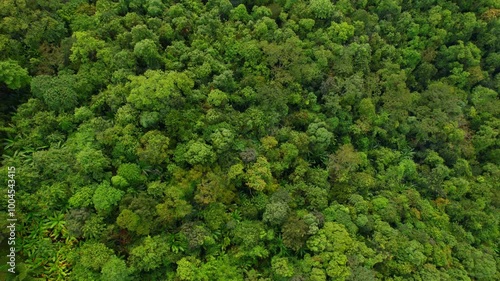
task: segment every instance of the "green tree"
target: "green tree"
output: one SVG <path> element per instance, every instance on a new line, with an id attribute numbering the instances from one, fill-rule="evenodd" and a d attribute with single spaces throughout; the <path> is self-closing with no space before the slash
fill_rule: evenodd
<path id="1" fill-rule="evenodd" d="M 118 167 L 117 174 L 119 176 L 125 179 L 129 184 L 133 186 L 137 186 L 143 184 L 146 179 L 141 168 L 136 164 L 134 163 L 124 163 Z"/>
<path id="2" fill-rule="evenodd" d="M 227 94 L 217 89 L 215 89 L 210 92 L 208 96 L 207 101 L 210 105 L 217 107 L 224 105 L 226 104 L 229 99 Z"/>
<path id="3" fill-rule="evenodd" d="M 192 165 L 200 164 L 204 165 L 205 164 L 210 164 L 214 162 L 216 158 L 216 154 L 213 151 L 212 147 L 208 145 L 201 141 L 195 141 L 191 140 L 186 145 L 178 146 L 177 154 L 179 159 L 181 159 L 187 162 Z"/>
<path id="4" fill-rule="evenodd" d="M 102 237 L 106 228 L 106 225 L 102 216 L 94 214 L 92 214 L 88 220 L 86 220 L 84 225 L 82 229 L 83 235 L 84 238 L 89 239 L 93 239 L 97 240 Z"/>
<path id="5" fill-rule="evenodd" d="M 103 281 L 107 281 L 120 280 L 126 281 L 131 280 L 130 273 L 129 275 L 129 270 L 126 265 L 125 261 L 117 257 L 111 257 L 102 267 L 101 273 L 102 273 L 101 277 Z"/>
<path id="6" fill-rule="evenodd" d="M 160 219 L 161 220 L 167 223 L 172 223 L 177 220 L 181 219 L 190 214 L 193 210 L 193 206 L 189 202 L 185 200 L 184 195 L 184 191 L 178 186 L 170 186 L 165 190 L 166 196 L 164 202 L 157 205 L 156 208 L 156 212 Z"/>
<path id="7" fill-rule="evenodd" d="M 214 147 L 217 151 L 219 153 L 229 150 L 232 146 L 234 142 L 234 134 L 232 130 L 224 128 L 219 128 L 221 129 L 216 129 L 210 136 L 210 138 Z"/>
<path id="8" fill-rule="evenodd" d="M 298 251 L 303 247 L 304 247 L 308 237 L 308 231 L 309 227 L 303 220 L 295 216 L 290 216 L 287 221 L 283 224 L 282 229 L 282 234 L 283 242 L 287 247 L 292 249 Z"/>
<path id="9" fill-rule="evenodd" d="M 33 78 L 31 84 L 31 90 L 34 96 L 43 100 L 50 110 L 70 110 L 76 107 L 78 103 L 78 95 L 74 88 L 71 87 L 72 83 L 76 83 L 75 79 L 71 76 L 64 76 L 60 78 L 53 78 L 49 76 L 38 76 Z"/>
<path id="10" fill-rule="evenodd" d="M 98 60 L 97 59 L 97 52 L 105 47 L 105 42 L 101 40 L 97 39 L 88 32 L 84 31 L 77 31 L 73 33 L 73 37 L 75 41 L 71 48 L 71 52 L 70 59 L 73 62 L 83 64 Z"/>
<path id="11" fill-rule="evenodd" d="M 136 231 L 137 229 L 140 225 L 140 217 L 132 211 L 128 209 L 123 209 L 125 210 L 122 210 L 116 221 L 117 225 L 123 228 L 125 228 L 131 231 Z"/>
<path id="12" fill-rule="evenodd" d="M 237 20 L 245 22 L 249 20 L 250 20 L 250 16 L 248 13 L 247 9 L 244 4 L 239 4 L 237 7 L 232 10 L 231 9 L 231 14 L 230 18 L 233 20 Z"/>
<path id="13" fill-rule="evenodd" d="M 156 69 L 160 67 L 161 58 L 159 53 L 158 53 L 156 44 L 150 39 L 145 39 L 141 41 L 136 43 L 134 47 L 134 55 L 140 59 L 145 62 L 146 66 L 151 69 Z"/>
<path id="14" fill-rule="evenodd" d="M 98 186 L 95 190 L 92 200 L 95 208 L 99 213 L 105 215 L 109 214 L 113 207 L 119 202 L 122 197 L 124 193 L 116 188 L 110 186 L 109 182 L 105 181 Z"/>
<path id="15" fill-rule="evenodd" d="M 351 144 L 347 144 L 340 147 L 335 154 L 331 155 L 329 165 L 330 177 L 335 180 L 342 182 L 348 180 L 349 174 L 357 170 L 363 163 L 365 159 L 366 155 L 355 151 L 353 146 Z"/>
<path id="16" fill-rule="evenodd" d="M 103 154 L 102 151 L 98 150 L 89 147 L 79 152 L 76 156 L 76 161 L 79 168 L 84 174 L 90 175 L 93 179 L 98 180 L 102 180 L 105 175 L 104 171 L 109 168 L 110 162 Z"/>
<path id="17" fill-rule="evenodd" d="M 104 265 L 111 259 L 113 255 L 113 251 L 107 247 L 102 243 L 85 243 L 81 248 L 79 252 L 79 261 L 81 265 L 87 268 L 97 271 L 103 268 Z"/>
<path id="18" fill-rule="evenodd" d="M 288 258 L 284 257 L 278 257 L 274 256 L 271 262 L 271 266 L 274 273 L 275 274 L 279 277 L 283 278 L 284 277 L 291 277 L 295 274 L 294 273 L 293 267 L 289 264 Z"/>
<path id="19" fill-rule="evenodd" d="M 155 269 L 159 267 L 168 261 L 166 259 L 170 253 L 170 246 L 167 239 L 163 236 L 154 236 L 152 237 L 148 236 L 143 239 L 141 243 L 134 247 L 130 252 L 129 261 L 132 267 L 138 270 L 145 271 L 150 271 Z"/>
<path id="20" fill-rule="evenodd" d="M 332 2 L 328 0 L 312 0 L 310 3 L 310 8 L 315 17 L 319 19 L 326 19 L 330 18 L 333 14 L 335 8 Z"/>
<path id="21" fill-rule="evenodd" d="M 184 73 L 168 72 L 165 76 L 164 72 L 156 70 L 149 70 L 144 73 L 144 76 L 132 77 L 129 85 L 130 89 L 130 94 L 126 100 L 136 108 L 142 110 L 150 110 L 159 111 L 167 108 L 171 108 L 182 105 L 184 100 L 183 95 L 189 93 L 195 83 Z"/>
<path id="22" fill-rule="evenodd" d="M 137 153 L 140 160 L 146 163 L 151 165 L 155 165 L 169 162 L 169 152 L 168 148 L 171 140 L 160 132 L 160 131 L 152 130 L 154 131 L 149 131 L 141 137 L 141 141 L 142 147 L 137 148 Z"/>
<path id="23" fill-rule="evenodd" d="M 26 85 L 30 82 L 30 77 L 27 70 L 18 65 L 17 61 L 10 60 L 5 61 L 0 61 L 0 81 L 6 84 L 8 88 L 13 90 L 18 89 Z"/>
<path id="24" fill-rule="evenodd" d="M 324 122 L 320 123 L 313 123 L 308 126 L 307 132 L 310 137 L 311 144 L 313 148 L 311 149 L 314 151 L 324 151 L 332 144 L 334 140 L 334 136 L 333 133 L 329 132 Z"/>
<path id="25" fill-rule="evenodd" d="M 258 191 L 262 191 L 272 189 L 271 182 L 272 184 L 272 175 L 270 169 L 270 165 L 265 157 L 258 157 L 256 162 L 247 170 L 246 175 L 246 185 L 250 188 Z"/>
<path id="26" fill-rule="evenodd" d="M 284 202 L 277 201 L 279 202 L 274 202 L 270 203 L 267 205 L 263 215 L 263 221 L 270 223 L 272 225 L 280 225 L 284 222 L 287 217 L 289 212 L 289 208 L 287 204 Z"/>

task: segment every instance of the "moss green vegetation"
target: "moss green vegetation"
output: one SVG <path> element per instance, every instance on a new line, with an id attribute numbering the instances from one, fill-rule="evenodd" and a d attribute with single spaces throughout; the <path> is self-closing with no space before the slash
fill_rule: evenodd
<path id="1" fill-rule="evenodd" d="M 16 166 L 17 238 L 17 280 L 103 280 L 246 281 L 405 280 L 424 281 L 443 280 L 500 281 L 500 99 L 500 5 L 498 1 L 436 0 L 232 0 L 64 0 L 0 0 L 0 137 L 3 141 L 1 181 L 6 190 L 8 166 Z M 0 220 L 1 237 L 7 237 L 6 214 Z M 0 201 L 3 210 L 7 209 L 7 200 Z"/>

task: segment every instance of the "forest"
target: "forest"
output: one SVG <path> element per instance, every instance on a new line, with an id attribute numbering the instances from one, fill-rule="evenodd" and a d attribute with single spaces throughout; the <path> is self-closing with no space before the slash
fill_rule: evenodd
<path id="1" fill-rule="evenodd" d="M 2 198 L 0 202 L 1 279 L 12 281 L 72 280 L 79 281 L 382 281 L 500 281 L 500 0 L 62 0 L 0 0 L 0 177 Z M 15 274 L 8 272 L 9 198 L 15 196 Z"/>

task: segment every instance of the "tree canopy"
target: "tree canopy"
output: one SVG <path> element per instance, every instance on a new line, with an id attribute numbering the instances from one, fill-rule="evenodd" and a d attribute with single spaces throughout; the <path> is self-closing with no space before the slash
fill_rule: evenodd
<path id="1" fill-rule="evenodd" d="M 0 136 L 2 140 L 0 178 L 5 188 L 9 185 L 9 167 L 16 167 L 16 259 L 18 276 L 0 273 L 1 280 L 129 280 L 220 281 L 433 280 L 500 280 L 500 5 L 498 1 L 294 0 L 97 0 L 42 1 L 0 0 Z M 7 200 L 2 201 L 0 242 L 7 242 Z"/>

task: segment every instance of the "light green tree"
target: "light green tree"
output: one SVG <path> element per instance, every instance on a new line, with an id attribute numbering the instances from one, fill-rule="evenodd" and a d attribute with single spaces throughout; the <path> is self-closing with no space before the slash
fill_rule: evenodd
<path id="1" fill-rule="evenodd" d="M 329 0 L 312 0 L 310 1 L 310 5 L 309 7 L 316 18 L 321 19 L 326 19 L 330 18 L 333 14 L 334 10 L 334 6 L 332 2 Z"/>
<path id="2" fill-rule="evenodd" d="M 18 89 L 30 83 L 30 77 L 27 70 L 23 68 L 15 61 L 11 60 L 6 61 L 0 61 L 0 82 L 5 83 L 9 89 L 14 89 L 12 90 Z"/>
<path id="3" fill-rule="evenodd" d="M 109 182 L 105 181 L 98 186 L 93 195 L 92 200 L 95 208 L 100 214 L 107 215 L 112 209 L 120 200 L 123 196 L 124 192 L 110 186 Z"/>

